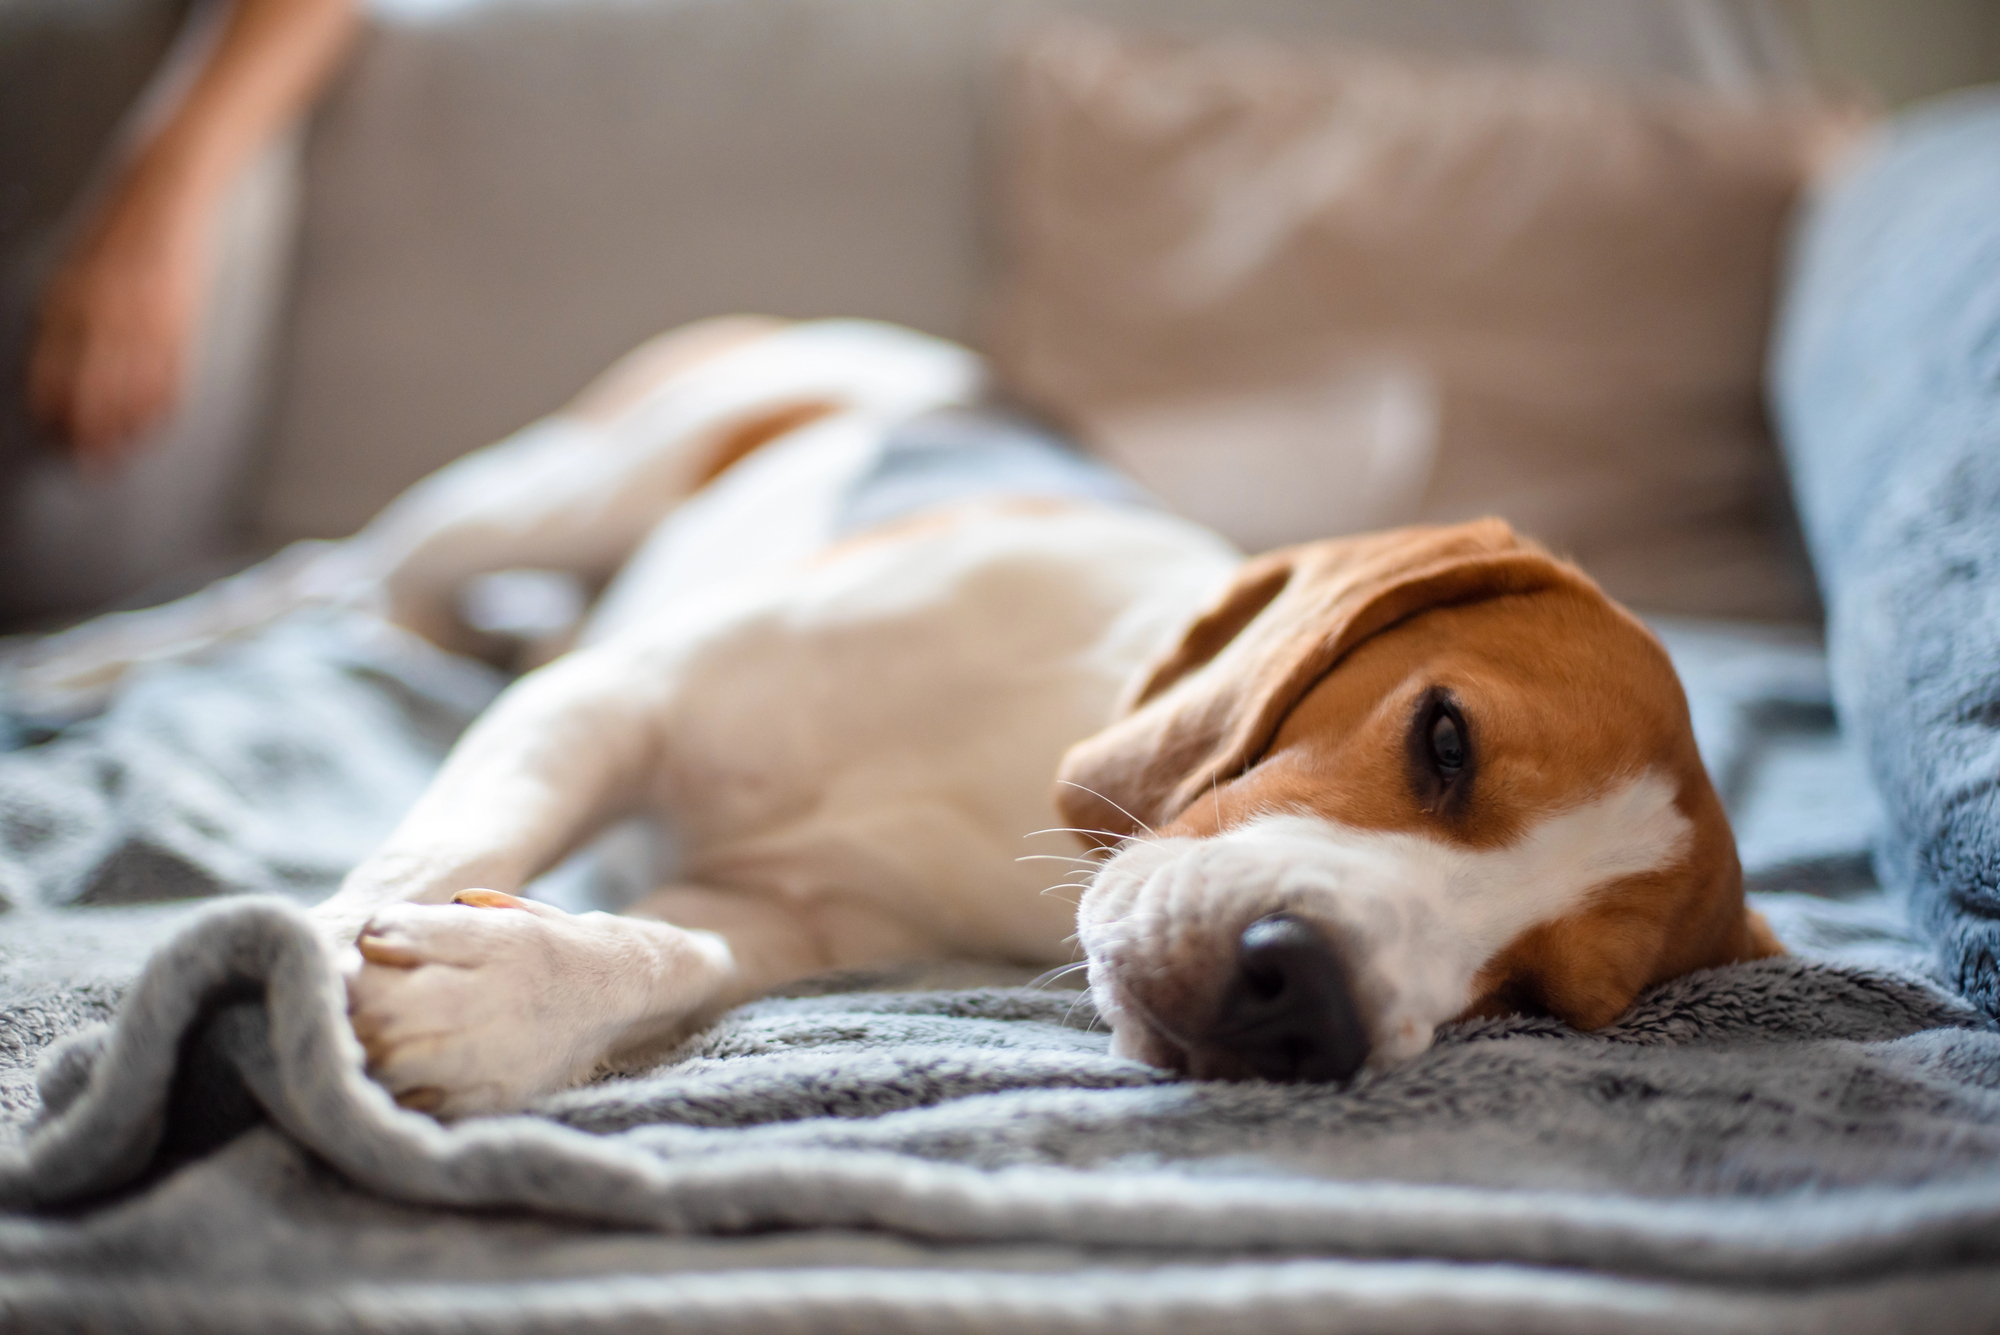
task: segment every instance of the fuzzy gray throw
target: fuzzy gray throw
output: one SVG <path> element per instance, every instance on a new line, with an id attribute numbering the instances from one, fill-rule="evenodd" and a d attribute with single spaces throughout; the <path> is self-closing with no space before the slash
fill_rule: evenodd
<path id="1" fill-rule="evenodd" d="M 1989 1014 L 2000 1015 L 2000 87 L 1950 97 L 1901 118 L 1866 163 L 1818 204 L 1799 250 L 1772 380 L 1782 436 L 1827 605 L 1829 646 L 1842 718 L 1864 748 L 1890 817 L 1880 852 L 1881 873 L 1936 941 L 1949 977 Z"/>
<path id="2" fill-rule="evenodd" d="M 1989 1329 L 2000 1306 L 2000 1033 L 1922 969 L 1923 954 L 1865 878 L 1872 800 L 1831 720 L 1818 653 L 1793 640 L 1670 627 L 1705 753 L 1732 808 L 1763 907 L 1798 954 L 1668 983 L 1607 1031 L 1582 1036 L 1542 1018 L 1461 1024 L 1412 1064 L 1341 1087 L 1192 1084 L 1114 1057 L 1081 994 L 940 968 L 920 976 L 831 979 L 735 1010 L 660 1069 L 552 1096 L 526 1115 L 445 1125 L 398 1109 L 359 1071 L 336 974 L 300 910 L 382 831 L 495 683 L 475 670 L 347 626 L 306 623 L 142 681 L 100 719 L 0 758 L 0 1077 L 0 1327 L 129 1331 L 1056 1330 L 1968 1331 Z"/>

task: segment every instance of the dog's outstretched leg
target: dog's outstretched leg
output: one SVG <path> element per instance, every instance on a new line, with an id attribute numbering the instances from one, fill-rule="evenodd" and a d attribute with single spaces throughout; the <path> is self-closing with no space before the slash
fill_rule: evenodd
<path id="1" fill-rule="evenodd" d="M 663 1044 L 706 1013 L 731 976 L 732 963 L 726 941 L 712 933 L 601 913 L 573 915 L 536 902 L 488 891 L 467 891 L 448 905 L 394 905 L 370 921 L 345 962 L 351 1022 L 367 1053 L 369 1073 L 405 1105 L 445 1117 L 514 1110 L 536 1096 L 587 1080 L 636 1026 Z"/>
<path id="2" fill-rule="evenodd" d="M 381 850 L 358 867 L 314 915 L 335 944 L 357 943 L 348 963 L 351 1014 L 377 1074 L 414 1105 L 448 1115 L 494 1110 L 585 1077 L 634 1019 L 658 1012 L 692 1013 L 723 987 L 730 973 L 729 951 L 715 935 L 603 914 L 571 915 L 509 895 L 611 820 L 626 813 L 645 790 L 663 744 L 659 693 L 675 673 L 670 654 L 608 645 L 574 653 L 516 683 L 462 738 L 435 781 Z"/>
<path id="3" fill-rule="evenodd" d="M 654 646 L 611 643 L 572 653 L 514 683 L 458 741 L 436 778 L 381 848 L 348 874 L 339 891 L 312 911 L 331 940 L 350 943 L 374 913 L 394 903 L 446 904 L 463 889 L 516 891 L 643 800 L 664 748 L 663 701 L 677 672 L 674 653 Z"/>
<path id="4" fill-rule="evenodd" d="M 367 1053 L 370 1074 L 405 1105 L 445 1118 L 515 1110 L 539 1095 L 575 1085 L 606 1069 L 636 1069 L 657 1060 L 717 1012 L 778 984 L 828 967 L 824 938 L 810 915 L 777 900 L 692 887 L 673 887 L 640 904 L 637 916 L 568 912 L 487 889 L 460 892 L 449 905 L 394 905 L 371 918 L 346 961 L 351 1022 Z M 673 923 L 651 915 L 663 910 L 693 921 Z"/>

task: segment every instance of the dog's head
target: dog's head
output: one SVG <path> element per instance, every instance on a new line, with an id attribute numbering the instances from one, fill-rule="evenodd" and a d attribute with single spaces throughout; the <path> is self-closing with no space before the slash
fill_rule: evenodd
<path id="1" fill-rule="evenodd" d="M 1097 1003 L 1113 1024 L 1115 1051 L 1203 1078 L 1344 1079 L 1362 1064 L 1389 1065 L 1427 1048 L 1438 1024 L 1460 1017 L 1540 1010 L 1587 1030 L 1613 1021 L 1646 985 L 1698 968 L 1775 953 L 1781 948 L 1744 904 L 1733 836 L 1697 753 L 1680 682 L 1657 640 L 1585 577 L 1491 520 L 1290 547 L 1247 563 L 1230 591 L 1136 682 L 1120 721 L 1071 749 L 1061 767 L 1057 797 L 1068 824 L 1125 840 L 1096 873 L 1079 906 L 1079 930 Z"/>

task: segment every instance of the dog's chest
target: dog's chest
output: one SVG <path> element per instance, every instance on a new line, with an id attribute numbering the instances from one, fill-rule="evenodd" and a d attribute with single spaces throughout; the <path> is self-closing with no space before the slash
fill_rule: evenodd
<path id="1" fill-rule="evenodd" d="M 759 578 L 686 623 L 668 696 L 655 808 L 675 834 L 687 881 L 887 910 L 941 949 L 1032 958 L 1049 956 L 1071 932 L 1073 895 L 1042 893 L 1070 878 L 1071 864 L 1033 856 L 1079 852 L 1075 836 L 1053 833 L 1053 773 L 1065 748 L 1108 723 L 1121 688 L 1229 576 L 1235 554 L 1204 530 L 1160 515 L 1086 507 L 1026 514 L 998 505 L 956 512 L 863 538 L 784 574 Z"/>

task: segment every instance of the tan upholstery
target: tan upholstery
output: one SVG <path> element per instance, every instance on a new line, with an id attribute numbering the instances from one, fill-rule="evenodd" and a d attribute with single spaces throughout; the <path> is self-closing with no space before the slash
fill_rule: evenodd
<path id="1" fill-rule="evenodd" d="M 1014 159 L 1007 204 L 1014 262 L 998 348 L 1017 386 L 1080 423 L 1171 501 L 1255 547 L 1392 524 L 1498 515 L 1580 562 L 1614 594 L 1644 608 L 1727 616 L 1806 618 L 1814 613 L 1810 577 L 1783 508 L 1784 481 L 1761 407 L 1764 343 L 1789 207 L 1808 173 L 1859 128 L 1857 114 L 1795 97 L 1750 99 L 1675 89 L 1624 90 L 1557 67 L 1412 57 L 1256 40 L 1167 41 L 1066 22 L 1041 35 L 1022 56 L 1014 89 Z"/>
<path id="2" fill-rule="evenodd" d="M 823 0 L 576 0 L 444 5 L 383 2 L 373 35 L 320 121 L 311 147 L 294 316 L 260 525 L 275 538 L 346 533 L 422 473 L 556 406 L 625 348 L 665 328 L 722 311 L 880 316 L 975 342 L 994 267 L 993 110 L 1002 55 L 1026 25 L 1054 10 L 1215 30 L 1353 37 L 1415 48 L 1554 54 L 1626 79 L 1671 74 L 1719 87 L 1747 87 L 1795 72 L 1775 0 Z"/>
<path id="3" fill-rule="evenodd" d="M 1627 82 L 1667 75 L 1737 90 L 1795 78 L 1799 64 L 1781 18 L 1789 0 L 373 0 L 372 32 L 314 124 L 301 175 L 281 151 L 243 186 L 216 241 L 221 259 L 187 410 L 162 428 L 151 458 L 113 486 L 92 485 L 34 442 L 20 411 L 18 373 L 0 366 L 0 619 L 54 614 L 183 579 L 244 543 L 244 520 L 262 541 L 348 533 L 416 477 L 557 405 L 620 352 L 661 329 L 724 310 L 878 315 L 976 341 L 994 273 L 995 74 L 1016 35 L 1053 11 L 1189 29 L 1355 39 L 1411 49 L 1548 55 Z M 181 0 L 21 0 L 0 7 L 0 105 L 0 185 L 21 186 L 0 203 L 0 342 L 18 363 L 30 309 L 89 161 L 186 7 Z M 1314 391 L 1351 418 L 1421 423 L 1423 397 L 1367 379 Z M 1282 518 L 1302 488 L 1237 492 L 1244 513 Z M 1188 440 L 1205 434 L 1200 417 L 1177 418 Z"/>

